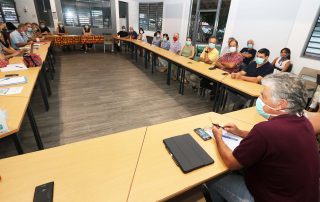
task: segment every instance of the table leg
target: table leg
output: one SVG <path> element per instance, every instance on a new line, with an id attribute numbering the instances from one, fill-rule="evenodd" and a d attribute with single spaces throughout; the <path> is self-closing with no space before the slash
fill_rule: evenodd
<path id="1" fill-rule="evenodd" d="M 43 101 L 45 105 L 46 111 L 50 110 L 49 109 L 49 105 L 46 92 L 44 87 L 40 76 L 39 76 L 37 80 L 38 85 L 39 85 Z"/>
<path id="2" fill-rule="evenodd" d="M 12 137 L 17 151 L 19 155 L 21 154 L 25 154 L 24 153 L 22 146 L 21 141 L 18 135 L 18 133 L 15 133 L 10 136 Z"/>
<path id="3" fill-rule="evenodd" d="M 184 90 L 185 76 L 185 68 L 182 67 L 181 81 L 182 82 L 181 93 L 183 96 L 184 94 Z"/>
<path id="4" fill-rule="evenodd" d="M 49 60 L 45 60 L 43 64 L 42 68 L 47 67 L 48 67 L 48 72 L 49 70 L 51 80 L 54 80 L 54 76 L 52 68 L 48 61 Z M 49 65 L 45 65 L 45 63 L 47 64 Z"/>
<path id="5" fill-rule="evenodd" d="M 145 51 L 145 69 L 147 69 L 148 63 L 147 65 L 148 59 L 148 53 L 146 49 Z"/>
<path id="6" fill-rule="evenodd" d="M 219 97 L 220 97 L 219 92 L 219 90 L 221 86 L 220 82 L 215 82 L 217 83 L 215 94 L 213 105 L 213 111 L 216 112 L 217 112 Z"/>
<path id="7" fill-rule="evenodd" d="M 138 54 L 137 51 L 138 53 L 137 49 L 138 49 L 137 45 L 134 45 L 135 55 L 135 59 L 137 63 L 138 59 Z"/>
<path id="8" fill-rule="evenodd" d="M 51 91 L 50 83 L 46 73 L 46 68 L 44 63 L 43 66 L 41 68 L 41 73 L 44 79 L 48 93 L 48 96 L 51 96 L 52 92 Z"/>
<path id="9" fill-rule="evenodd" d="M 171 75 L 171 62 L 172 61 L 168 60 L 168 66 L 167 79 L 167 85 L 170 85 Z"/>
<path id="10" fill-rule="evenodd" d="M 30 103 L 27 108 L 27 112 L 30 123 L 34 134 L 34 136 L 36 140 L 37 145 L 39 150 L 43 150 L 44 148 L 40 135 L 36 122 L 34 118 L 34 116 L 32 110 L 30 106 Z"/>
<path id="11" fill-rule="evenodd" d="M 49 54 L 49 57 L 46 58 L 49 58 L 49 63 L 53 71 L 53 73 L 55 73 L 55 69 L 52 58 L 50 56 Z"/>

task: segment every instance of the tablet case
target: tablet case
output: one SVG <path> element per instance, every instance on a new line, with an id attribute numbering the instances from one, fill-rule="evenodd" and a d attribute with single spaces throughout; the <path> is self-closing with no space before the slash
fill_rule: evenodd
<path id="1" fill-rule="evenodd" d="M 192 138 L 190 134 L 183 134 L 185 135 L 181 135 L 165 139 L 163 141 L 169 153 L 172 157 L 175 162 L 181 169 L 184 173 L 187 173 L 201 167 L 214 163 L 214 161 L 198 143 Z"/>

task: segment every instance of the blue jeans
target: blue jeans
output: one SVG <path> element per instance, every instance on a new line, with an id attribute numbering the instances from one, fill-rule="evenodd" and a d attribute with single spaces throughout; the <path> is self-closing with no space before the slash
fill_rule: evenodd
<path id="1" fill-rule="evenodd" d="M 222 202 L 225 200 L 229 202 L 254 202 L 254 199 L 247 188 L 245 183 L 244 178 L 241 174 L 230 173 L 213 180 L 210 182 L 206 183 L 208 188 L 210 192 L 211 198 L 214 202 Z"/>

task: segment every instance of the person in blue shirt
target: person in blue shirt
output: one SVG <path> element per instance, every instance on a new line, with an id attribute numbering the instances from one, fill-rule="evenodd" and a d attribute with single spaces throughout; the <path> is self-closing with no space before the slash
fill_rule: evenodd
<path id="1" fill-rule="evenodd" d="M 10 33 L 10 38 L 12 47 L 15 49 L 19 49 L 19 47 L 22 47 L 28 44 L 28 38 L 25 32 L 26 32 L 26 28 L 25 24 L 19 24 L 18 28 L 14 31 Z"/>

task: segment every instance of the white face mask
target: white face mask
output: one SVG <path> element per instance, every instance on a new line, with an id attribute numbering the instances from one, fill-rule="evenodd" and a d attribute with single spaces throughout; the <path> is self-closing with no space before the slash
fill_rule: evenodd
<path id="1" fill-rule="evenodd" d="M 140 31 L 140 34 L 143 34 L 143 31 Z"/>
<path id="2" fill-rule="evenodd" d="M 236 52 L 237 48 L 235 47 L 229 47 L 230 54 L 231 53 L 232 53 Z"/>

